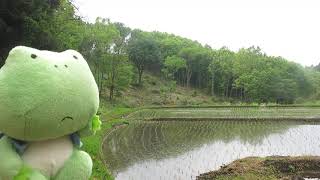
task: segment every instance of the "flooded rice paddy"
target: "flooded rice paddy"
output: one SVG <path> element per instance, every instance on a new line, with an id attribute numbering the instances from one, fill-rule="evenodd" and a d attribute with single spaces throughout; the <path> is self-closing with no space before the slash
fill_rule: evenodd
<path id="1" fill-rule="evenodd" d="M 150 119 L 165 120 L 180 119 L 185 118 L 185 120 L 191 120 L 216 119 L 271 119 L 269 120 L 276 119 L 274 120 L 283 119 L 294 119 L 298 120 L 303 119 L 320 119 L 320 112 L 319 107 L 262 107 L 259 106 L 255 107 L 240 107 L 233 106 L 235 107 L 206 108 L 164 108 L 156 109 L 158 108 L 150 109 L 144 109 L 131 114 L 128 118 L 137 119 Z"/>
<path id="2" fill-rule="evenodd" d="M 116 129 L 109 134 L 105 139 L 103 145 L 103 153 L 108 167 L 112 172 L 116 179 L 123 180 L 159 180 L 194 179 L 201 173 L 217 169 L 224 164 L 227 164 L 237 159 L 252 156 L 293 155 L 291 156 L 310 155 L 320 155 L 320 123 L 289 121 L 240 121 L 232 120 L 224 121 L 220 121 L 139 121 L 130 123 L 130 125 Z"/>

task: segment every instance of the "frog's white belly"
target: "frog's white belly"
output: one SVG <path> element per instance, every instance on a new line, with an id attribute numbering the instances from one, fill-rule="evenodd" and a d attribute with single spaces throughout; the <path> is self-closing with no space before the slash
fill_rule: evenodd
<path id="1" fill-rule="evenodd" d="M 73 152 L 73 145 L 68 135 L 64 137 L 56 139 L 37 142 L 31 142 L 22 156 L 22 158 L 26 164 L 33 168 L 38 170 L 46 176 L 51 177 L 55 176 L 59 169 L 63 167 L 64 163 L 69 159 Z"/>

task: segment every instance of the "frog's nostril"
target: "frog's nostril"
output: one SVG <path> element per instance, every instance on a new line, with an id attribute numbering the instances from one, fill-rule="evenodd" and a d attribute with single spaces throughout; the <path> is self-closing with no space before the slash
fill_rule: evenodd
<path id="1" fill-rule="evenodd" d="M 58 68 L 58 65 L 54 65 L 55 68 Z"/>
<path id="2" fill-rule="evenodd" d="M 68 65 L 63 65 L 67 68 L 68 68 Z"/>
<path id="3" fill-rule="evenodd" d="M 35 59 L 37 56 L 38 55 L 32 54 L 31 53 L 31 58 Z"/>
<path id="4" fill-rule="evenodd" d="M 78 59 L 78 57 L 74 55 L 72 56 L 76 59 Z"/>

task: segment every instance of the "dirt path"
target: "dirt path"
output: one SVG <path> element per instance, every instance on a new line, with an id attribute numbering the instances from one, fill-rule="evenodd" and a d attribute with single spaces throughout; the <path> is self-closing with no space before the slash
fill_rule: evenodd
<path id="1" fill-rule="evenodd" d="M 228 179 L 236 179 L 257 180 L 255 179 L 264 180 L 274 179 L 293 180 L 298 180 L 306 178 L 320 178 L 320 156 L 304 156 L 300 157 L 277 156 L 262 158 L 256 157 L 250 157 L 234 161 L 230 165 L 222 166 L 219 170 L 201 174 L 196 178 L 199 180 L 218 179 L 223 180 Z"/>

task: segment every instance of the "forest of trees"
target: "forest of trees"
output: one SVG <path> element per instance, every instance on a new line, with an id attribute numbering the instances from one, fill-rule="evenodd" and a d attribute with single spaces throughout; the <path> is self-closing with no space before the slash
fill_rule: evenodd
<path id="1" fill-rule="evenodd" d="M 163 32 L 147 32 L 127 27 L 123 23 L 112 22 L 108 19 L 98 18 L 95 23 L 84 22 L 76 13 L 77 8 L 70 0 L 35 0 L 31 1 L 19 0 L 1 0 L 0 5 L 0 66 L 2 66 L 10 49 L 17 45 L 24 45 L 36 48 L 57 51 L 62 51 L 68 49 L 74 49 L 82 53 L 92 69 L 101 93 L 107 90 L 109 94 L 106 98 L 110 100 L 114 99 L 116 93 L 126 90 L 130 85 L 143 86 L 143 77 L 146 70 L 164 79 L 186 87 L 198 88 L 217 98 L 248 102 L 257 102 L 292 103 L 300 99 L 320 99 L 320 66 L 310 67 L 305 67 L 280 57 L 268 56 L 258 47 L 243 48 L 236 52 L 232 51 L 225 47 L 214 49 L 207 45 L 203 45 L 196 41 Z"/>

